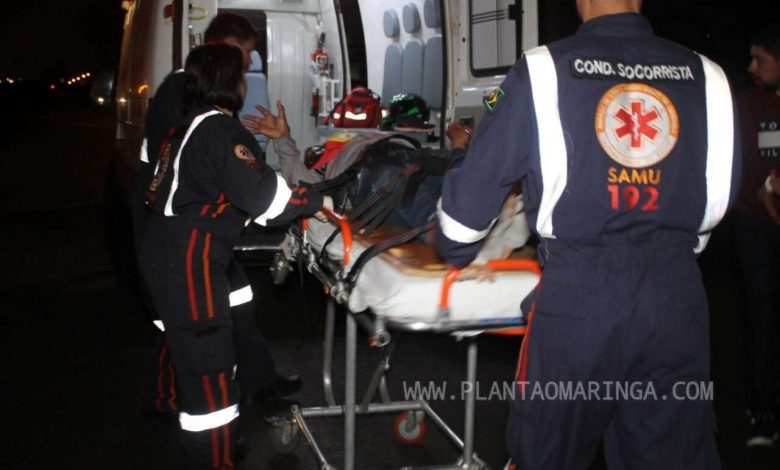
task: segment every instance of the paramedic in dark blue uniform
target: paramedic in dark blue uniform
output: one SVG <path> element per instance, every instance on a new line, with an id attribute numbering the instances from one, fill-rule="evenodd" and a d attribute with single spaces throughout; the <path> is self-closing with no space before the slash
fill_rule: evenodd
<path id="1" fill-rule="evenodd" d="M 240 51 L 231 45 L 203 45 L 189 54 L 184 74 L 184 100 L 189 113 L 173 135 L 170 151 L 161 154 L 148 193 L 148 204 L 153 212 L 142 246 L 139 261 L 155 310 L 160 314 L 169 344 L 180 397 L 179 416 L 183 448 L 188 468 L 230 469 L 234 466 L 233 442 L 236 432 L 234 421 L 238 414 L 239 392 L 235 375 L 240 369 L 234 330 L 242 327 L 231 313 L 233 292 L 229 272 L 234 263 L 233 248 L 246 224 L 253 221 L 261 225 L 290 223 L 295 217 L 315 214 L 323 205 L 323 196 L 304 187 L 290 189 L 281 177 L 263 162 L 257 142 L 235 117 L 246 92 Z"/>
<path id="2" fill-rule="evenodd" d="M 615 469 L 716 469 L 720 466 L 715 443 L 710 377 L 707 300 L 696 258 L 736 195 L 739 163 L 731 92 L 721 67 L 686 48 L 655 36 L 640 10 L 640 0 L 579 0 L 577 4 L 584 23 L 573 37 L 527 51 L 508 73 L 504 83 L 485 101 L 489 110 L 481 120 L 463 165 L 446 175 L 439 212 L 438 251 L 455 266 L 469 264 L 513 182 L 521 180 L 528 222 L 541 239 L 538 250 L 544 273 L 536 290 L 522 302 L 529 324 L 519 357 L 515 391 L 507 431 L 507 445 L 518 469 L 587 469 L 603 437 L 608 467 Z M 686 388 L 703 382 L 700 395 Z"/>
<path id="3" fill-rule="evenodd" d="M 288 395 L 300 389 L 302 380 L 297 376 L 281 376 L 277 373 L 274 360 L 266 342 L 256 323 L 252 289 L 243 270 L 237 262 L 229 267 L 230 284 L 232 289 L 231 302 L 234 320 L 241 327 L 236 329 L 236 345 L 238 357 L 238 378 L 243 391 L 242 396 L 243 403 L 251 403 L 254 391 L 264 395 Z M 170 142 L 170 138 L 175 128 L 184 118 L 183 93 L 185 74 L 180 70 L 169 75 L 158 88 L 147 112 L 134 207 L 134 234 L 136 242 L 136 252 L 140 252 L 140 245 L 143 241 L 148 222 L 148 211 L 145 205 L 147 189 L 153 175 L 158 156 Z M 156 346 L 152 360 L 152 373 L 145 391 L 144 408 L 163 413 L 177 410 L 175 375 L 170 363 L 168 347 L 162 334 Z M 241 49 L 245 71 L 250 65 L 250 53 L 254 51 L 258 33 L 244 17 L 229 13 L 221 13 L 211 21 L 204 34 L 205 43 L 225 43 Z"/>

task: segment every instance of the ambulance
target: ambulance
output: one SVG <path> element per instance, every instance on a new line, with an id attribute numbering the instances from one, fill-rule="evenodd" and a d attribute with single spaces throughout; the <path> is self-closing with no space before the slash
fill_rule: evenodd
<path id="1" fill-rule="evenodd" d="M 385 109 L 396 94 L 409 93 L 422 97 L 430 110 L 426 120 L 433 128 L 418 136 L 426 145 L 443 146 L 445 125 L 457 121 L 477 124 L 484 111 L 483 99 L 500 84 L 523 50 L 538 45 L 541 31 L 548 41 L 572 32 L 578 21 L 572 4 L 567 11 L 565 3 L 530 0 L 123 0 L 122 7 L 126 12 L 116 91 L 118 163 L 123 191 L 128 194 L 137 171 L 145 113 L 157 87 L 170 72 L 183 67 L 188 51 L 203 43 L 203 34 L 212 18 L 221 12 L 239 13 L 248 19 L 262 36 L 257 45 L 270 103 L 284 102 L 293 137 L 301 149 L 320 143 L 334 130 L 327 118 L 334 106 L 356 86 L 367 87 L 379 96 Z M 271 145 L 265 158 L 272 167 L 279 166 Z"/>

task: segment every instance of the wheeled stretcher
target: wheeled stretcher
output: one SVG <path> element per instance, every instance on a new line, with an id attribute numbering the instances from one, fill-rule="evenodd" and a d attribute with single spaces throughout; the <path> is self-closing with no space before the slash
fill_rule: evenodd
<path id="1" fill-rule="evenodd" d="M 495 282 L 458 281 L 460 270 L 441 264 L 430 247 L 412 238 L 420 233 L 402 233 L 389 227 L 376 231 L 369 237 L 352 234 L 347 218 L 326 210 L 327 222 L 309 218 L 300 230 L 293 228 L 289 255 L 293 258 L 299 257 L 306 269 L 321 281 L 329 297 L 327 305 L 323 365 L 323 387 L 326 406 L 300 408 L 293 405 L 290 418 L 275 423 L 272 439 L 278 450 L 292 450 L 297 444 L 300 434 L 304 436 L 323 469 L 334 468 L 325 457 L 307 423 L 308 419 L 330 416 L 344 416 L 344 470 L 355 469 L 355 420 L 358 415 L 385 413 L 401 413 L 395 421 L 395 435 L 403 441 L 415 442 L 424 430 L 424 417 L 436 424 L 462 452 L 458 461 L 450 465 L 436 468 L 488 468 L 474 453 L 475 390 L 477 365 L 477 344 L 473 339 L 474 335 L 484 331 L 520 334 L 524 333 L 524 321 L 519 302 L 537 285 L 540 273 L 539 265 L 531 259 L 513 259 L 492 261 L 487 264 L 496 272 Z M 465 422 L 463 438 L 459 437 L 425 400 L 391 401 L 384 374 L 389 368 L 392 347 L 391 330 L 442 332 L 469 338 L 466 381 L 473 386 L 465 394 Z M 337 405 L 333 394 L 332 369 L 336 302 L 347 307 L 344 405 Z M 383 349 L 378 365 L 360 402 L 356 398 L 356 341 L 358 323 L 368 331 L 371 345 Z M 381 401 L 374 403 L 377 392 Z"/>

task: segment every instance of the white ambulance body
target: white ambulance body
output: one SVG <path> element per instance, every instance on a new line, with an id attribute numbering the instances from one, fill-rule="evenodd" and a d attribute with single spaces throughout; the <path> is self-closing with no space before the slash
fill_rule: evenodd
<path id="1" fill-rule="evenodd" d="M 222 10 L 244 15 L 262 35 L 258 49 L 263 58 L 271 104 L 280 99 L 285 105 L 293 136 L 301 149 L 320 143 L 332 130 L 323 125 L 323 119 L 339 99 L 349 92 L 352 83 L 360 82 L 381 95 L 384 106 L 397 93 L 414 93 L 423 97 L 431 109 L 430 122 L 437 126 L 427 141 L 439 146 L 446 123 L 457 120 L 478 122 L 483 111 L 482 98 L 499 84 L 522 50 L 538 44 L 537 0 L 139 0 L 124 0 L 122 5 L 126 12 L 122 50 L 116 93 L 118 123 L 117 138 L 123 155 L 120 163 L 126 190 L 136 171 L 145 113 L 157 87 L 171 71 L 182 67 L 188 51 L 203 42 L 203 33 L 212 18 Z M 328 66 L 318 68 L 312 57 L 322 33 L 326 36 L 323 48 L 328 58 Z M 270 145 L 266 160 L 274 167 L 278 161 Z M 349 51 L 359 51 L 359 60 L 350 61 Z M 347 29 L 362 26 L 362 37 Z M 345 24 L 345 17 L 358 20 Z"/>

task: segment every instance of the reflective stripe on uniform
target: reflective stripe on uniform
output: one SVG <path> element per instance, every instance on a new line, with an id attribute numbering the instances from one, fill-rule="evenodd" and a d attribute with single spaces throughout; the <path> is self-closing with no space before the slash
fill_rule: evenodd
<path id="1" fill-rule="evenodd" d="M 707 152 L 706 185 L 707 198 L 704 215 L 699 230 L 699 243 L 695 250 L 696 254 L 701 252 L 705 247 L 709 238 L 709 233 L 723 217 L 728 207 L 731 185 L 733 164 L 734 134 L 733 106 L 729 84 L 725 74 L 719 66 L 704 56 L 700 55 L 704 71 L 707 115 Z"/>
<path id="2" fill-rule="evenodd" d="M 253 292 L 250 285 L 246 285 L 245 287 L 232 291 L 229 295 L 229 299 L 230 307 L 234 307 L 240 305 L 250 302 L 253 298 Z"/>
<path id="3" fill-rule="evenodd" d="M 546 238 L 556 238 L 553 231 L 553 211 L 563 192 L 567 182 L 567 154 L 559 111 L 558 86 L 557 75 L 554 62 L 547 47 L 541 46 L 526 52 L 525 57 L 528 68 L 537 125 L 543 190 L 536 223 L 536 228 L 539 235 Z"/>
<path id="4" fill-rule="evenodd" d="M 193 432 L 197 432 L 217 428 L 233 421 L 239 415 L 238 406 L 239 405 L 235 404 L 228 407 L 209 413 L 201 415 L 192 415 L 182 412 L 178 415 L 181 429 Z"/>
<path id="5" fill-rule="evenodd" d="M 449 239 L 456 242 L 466 244 L 473 243 L 482 239 L 487 235 L 496 219 L 495 218 L 485 230 L 475 230 L 468 227 L 459 222 L 450 216 L 443 210 L 441 197 L 437 204 L 437 213 L 439 224 L 443 234 Z"/>
<path id="6" fill-rule="evenodd" d="M 180 157 L 187 142 L 192 133 L 201 122 L 208 117 L 217 114 L 221 114 L 219 111 L 213 110 L 199 115 L 194 118 L 187 131 L 177 153 L 173 163 L 173 170 L 174 170 L 172 183 L 164 211 L 164 215 L 169 216 L 175 215 L 172 208 L 173 197 L 178 186 Z"/>
<path id="7" fill-rule="evenodd" d="M 148 139 L 144 138 L 142 142 L 142 143 L 140 151 L 140 159 L 141 161 L 146 163 L 150 163 L 148 156 Z"/>
<path id="8" fill-rule="evenodd" d="M 156 319 L 158 320 L 153 320 L 153 324 L 161 331 L 164 332 L 165 330 L 164 324 L 163 324 L 162 320 Z"/>
<path id="9" fill-rule="evenodd" d="M 253 220 L 260 225 L 265 226 L 269 220 L 279 216 L 284 210 L 292 194 L 292 192 L 283 178 L 278 174 L 276 174 L 276 192 L 271 203 L 265 212 Z"/>
<path id="10" fill-rule="evenodd" d="M 346 111 L 345 114 L 345 118 L 353 120 L 366 120 L 367 118 L 367 113 L 361 113 L 357 114 L 353 113 L 350 111 Z"/>

